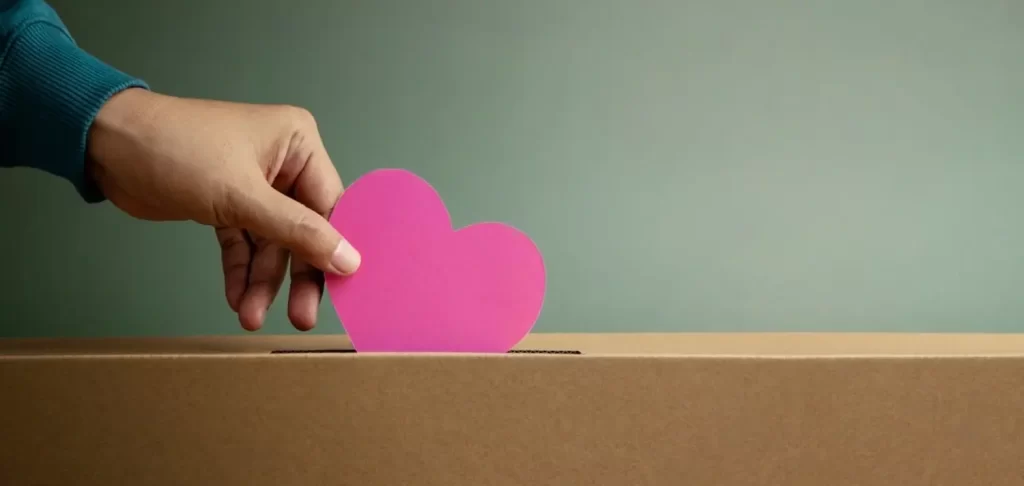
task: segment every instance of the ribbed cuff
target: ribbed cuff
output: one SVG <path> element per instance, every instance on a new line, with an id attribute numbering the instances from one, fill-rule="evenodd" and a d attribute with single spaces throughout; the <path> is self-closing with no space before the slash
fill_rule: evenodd
<path id="1" fill-rule="evenodd" d="M 88 131 L 100 109 L 114 94 L 132 87 L 149 89 L 145 83 L 113 68 L 78 47 L 64 30 L 46 21 L 38 21 L 24 26 L 16 34 L 4 60 L 3 74 L 14 87 L 13 99 L 5 100 L 7 105 L 14 107 L 16 158 L 18 165 L 34 167 L 67 179 L 87 202 L 100 202 L 105 198 L 86 172 Z"/>

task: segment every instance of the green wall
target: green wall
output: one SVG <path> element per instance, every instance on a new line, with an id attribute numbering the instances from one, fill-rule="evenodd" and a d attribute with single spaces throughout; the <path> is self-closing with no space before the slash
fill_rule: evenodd
<path id="1" fill-rule="evenodd" d="M 1024 121 L 1024 4 L 1015 1 L 921 0 L 806 2 L 775 0 L 528 0 L 204 1 L 65 0 L 53 2 L 82 46 L 165 92 L 181 95 L 303 105 L 317 115 L 326 144 L 346 181 L 379 166 L 409 168 L 436 184 L 459 225 L 481 219 L 510 221 L 534 236 L 549 262 L 549 293 L 538 331 L 795 330 L 1024 331 Z M 85 206 L 66 183 L 27 170 L 6 170 L 0 179 L 4 289 L 0 296 L 2 335 L 179 335 L 241 332 L 223 299 L 218 250 L 212 231 L 194 225 L 135 222 L 107 205 Z M 283 304 L 273 307 L 267 332 L 290 332 Z M 340 331 L 332 309 L 323 305 L 319 333 Z"/>

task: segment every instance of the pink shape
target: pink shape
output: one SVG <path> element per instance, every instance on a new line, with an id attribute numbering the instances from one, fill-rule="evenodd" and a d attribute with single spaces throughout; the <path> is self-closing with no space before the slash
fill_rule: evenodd
<path id="1" fill-rule="evenodd" d="M 528 236 L 513 227 L 499 223 L 479 223 L 454 231 L 445 204 L 431 185 L 411 172 L 384 168 L 366 174 L 351 185 L 341 197 L 329 220 L 360 252 L 363 260 L 357 273 L 347 277 L 328 275 L 325 285 L 337 313 L 356 350 L 374 352 L 462 352 L 503 353 L 513 348 L 530 331 L 540 314 L 545 294 L 546 276 L 542 255 Z"/>

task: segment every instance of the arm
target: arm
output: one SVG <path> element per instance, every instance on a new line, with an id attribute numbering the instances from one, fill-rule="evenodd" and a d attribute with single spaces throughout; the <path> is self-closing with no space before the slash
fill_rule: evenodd
<path id="1" fill-rule="evenodd" d="M 315 121 L 309 112 L 295 107 L 231 103 L 166 96 L 150 91 L 144 83 L 116 70 L 77 47 L 56 13 L 43 0 L 0 0 L 0 166 L 31 166 L 69 180 L 87 202 L 106 200 L 131 216 L 152 221 L 191 220 L 214 227 L 222 248 L 226 297 L 245 329 L 258 330 L 290 267 L 289 317 L 299 330 L 314 327 L 323 285 L 323 271 L 348 275 L 359 267 L 362 257 L 325 219 L 343 191 L 342 183 L 322 141 Z"/>
<path id="2" fill-rule="evenodd" d="M 85 200 L 95 202 L 105 199 L 87 175 L 86 141 L 89 130 L 100 108 L 114 95 L 130 87 L 147 88 L 144 83 L 109 66 L 78 47 L 54 10 L 42 0 L 0 0 L 0 167 L 33 167 L 63 178 L 72 183 Z"/>

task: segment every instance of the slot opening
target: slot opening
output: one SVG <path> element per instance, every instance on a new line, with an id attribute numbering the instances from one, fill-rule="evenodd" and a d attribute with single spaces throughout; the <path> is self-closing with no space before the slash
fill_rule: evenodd
<path id="1" fill-rule="evenodd" d="M 358 353 L 353 349 L 281 349 L 277 350 L 272 350 L 270 354 L 343 354 Z M 538 350 L 524 349 L 522 350 L 511 350 L 507 354 L 539 354 L 572 355 L 582 355 L 583 353 L 578 350 Z"/>

